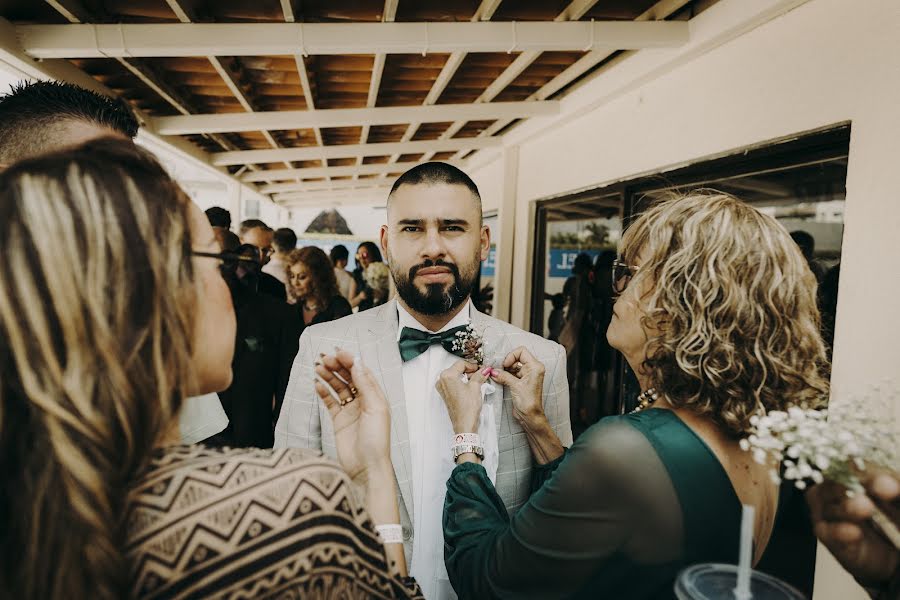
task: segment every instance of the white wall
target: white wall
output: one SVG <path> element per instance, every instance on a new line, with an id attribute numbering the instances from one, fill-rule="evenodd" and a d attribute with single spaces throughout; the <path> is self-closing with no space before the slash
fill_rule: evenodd
<path id="1" fill-rule="evenodd" d="M 533 202 L 537 199 L 652 172 L 795 133 L 852 120 L 852 126 L 833 380 L 836 401 L 887 377 L 900 386 L 900 316 L 897 311 L 900 294 L 900 236 L 900 35 L 900 4 L 894 0 L 779 2 L 775 0 L 723 0 L 693 20 L 691 42 L 683 49 L 644 51 L 634 54 L 565 98 L 561 117 L 524 124 L 504 140 L 519 147 L 513 278 L 503 283 L 515 289 L 530 288 L 530 267 L 533 250 Z M 823 558 L 817 571 L 816 600 L 865 598 L 862 591 L 834 564 Z M 512 294 L 512 321 L 526 327 L 529 294 Z M 496 186 L 500 178 L 485 158 L 485 166 L 472 172 L 477 181 L 493 180 Z M 797 8 L 778 16 L 778 9 L 799 4 Z"/>

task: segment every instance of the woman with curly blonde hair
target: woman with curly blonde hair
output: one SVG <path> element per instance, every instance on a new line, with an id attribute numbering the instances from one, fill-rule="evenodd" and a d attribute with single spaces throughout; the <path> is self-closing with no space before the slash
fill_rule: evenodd
<path id="1" fill-rule="evenodd" d="M 531 496 L 515 515 L 509 516 L 494 486 L 508 483 L 489 479 L 477 451 L 462 450 L 448 483 L 444 512 L 445 561 L 451 583 L 461 598 L 672 598 L 675 575 L 687 565 L 704 562 L 737 563 L 742 504 L 755 505 L 754 562 L 759 560 L 769 541 L 778 508 L 778 486 L 769 478 L 769 466 L 756 464 L 738 445 L 754 413 L 795 404 L 817 406 L 828 394 L 825 347 L 819 335 L 814 276 L 786 231 L 772 218 L 731 197 L 720 194 L 694 194 L 658 204 L 640 216 L 624 234 L 621 260 L 614 269 L 614 288 L 619 295 L 606 337 L 631 365 L 643 389 L 640 406 L 630 414 L 606 418 L 586 431 L 570 449 L 564 449 L 543 412 L 541 395 L 544 367 L 523 347 L 510 352 L 500 370 L 480 370 L 462 361 L 442 375 L 438 384 L 456 434 L 475 432 L 482 405 L 480 387 L 489 377 L 512 390 L 509 414 L 521 423 L 536 465 Z"/>

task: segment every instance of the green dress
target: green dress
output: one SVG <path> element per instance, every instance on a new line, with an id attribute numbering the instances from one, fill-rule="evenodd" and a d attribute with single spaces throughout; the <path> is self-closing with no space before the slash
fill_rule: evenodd
<path id="1" fill-rule="evenodd" d="M 615 600 L 673 598 L 673 582 L 680 569 L 699 562 L 738 562 L 741 504 L 724 469 L 707 445 L 670 410 L 650 409 L 635 414 L 606 418 L 586 431 L 560 459 L 535 470 L 533 495 L 511 519 L 482 466 L 467 462 L 456 467 L 448 480 L 443 519 L 446 567 L 452 584 L 461 599 L 514 598 L 607 598 Z"/>

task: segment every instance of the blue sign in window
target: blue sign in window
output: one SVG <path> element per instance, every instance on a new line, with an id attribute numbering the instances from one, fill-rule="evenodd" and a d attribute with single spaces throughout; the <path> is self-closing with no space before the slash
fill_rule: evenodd
<path id="1" fill-rule="evenodd" d="M 494 277 L 496 268 L 496 246 L 491 246 L 489 252 L 488 258 L 482 263 L 481 270 L 481 277 Z"/>
<path id="2" fill-rule="evenodd" d="M 549 277 L 554 278 L 566 278 L 570 276 L 577 256 L 582 253 L 588 254 L 591 258 L 591 262 L 593 263 L 602 250 L 575 250 L 551 248 L 549 254 Z"/>

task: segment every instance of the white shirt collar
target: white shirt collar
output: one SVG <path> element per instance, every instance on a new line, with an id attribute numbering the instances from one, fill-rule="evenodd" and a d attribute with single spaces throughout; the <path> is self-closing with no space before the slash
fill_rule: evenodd
<path id="1" fill-rule="evenodd" d="M 403 328 L 408 327 L 430 333 L 438 333 L 460 326 L 469 324 L 471 320 L 471 315 L 472 307 L 471 300 L 468 300 L 463 308 L 442 328 L 437 332 L 431 332 L 424 326 L 420 323 L 398 302 L 396 304 L 398 312 L 398 327 L 397 340 L 399 341 Z"/>

